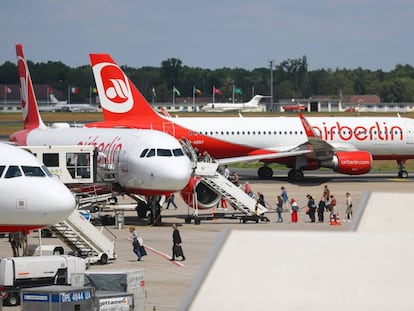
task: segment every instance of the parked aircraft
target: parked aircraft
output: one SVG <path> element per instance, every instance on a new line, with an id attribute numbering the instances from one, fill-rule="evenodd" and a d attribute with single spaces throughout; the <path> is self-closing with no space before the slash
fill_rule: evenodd
<path id="1" fill-rule="evenodd" d="M 268 98 L 270 96 L 255 95 L 250 101 L 242 103 L 209 103 L 201 108 L 202 111 L 211 112 L 215 112 L 236 111 L 245 112 L 252 111 L 256 111 L 259 106 L 260 102 L 260 100 L 264 98 Z"/>
<path id="2" fill-rule="evenodd" d="M 62 101 L 58 101 L 54 94 L 49 94 L 50 102 L 50 104 L 45 106 L 39 106 L 39 111 L 44 112 L 42 111 L 57 112 L 97 112 L 100 108 L 96 105 L 72 103 L 68 103 L 67 100 Z"/>
<path id="3" fill-rule="evenodd" d="M 1 199 L 0 218 L 0 232 L 27 232 L 31 230 L 50 226 L 67 218 L 74 211 L 76 204 L 74 197 L 67 187 L 52 175 L 47 168 L 30 153 L 17 147 L 4 143 L 0 143 L 0 195 Z"/>
<path id="4" fill-rule="evenodd" d="M 293 104 L 291 105 L 287 105 L 283 106 L 284 111 L 287 112 L 293 112 L 306 111 L 306 107 L 302 104 Z"/>
<path id="5" fill-rule="evenodd" d="M 399 167 L 398 177 L 407 177 L 408 173 L 404 168 L 405 160 L 414 158 L 414 120 L 400 117 L 312 117 L 305 119 L 301 113 L 300 118 L 286 117 L 269 118 L 263 117 L 240 118 L 236 117 L 191 117 L 169 118 L 156 113 L 121 69 L 108 54 L 89 54 L 104 115 L 104 121 L 92 123 L 88 126 L 102 127 L 117 126 L 160 129 L 177 137 L 186 137 L 200 152 L 207 151 L 221 163 L 229 163 L 237 161 L 256 160 L 264 161 L 264 165 L 258 171 L 259 177 L 271 177 L 273 173 L 269 163 L 282 163 L 291 169 L 287 176 L 292 180 L 301 180 L 304 176 L 302 171 L 318 169 L 322 167 L 330 168 L 339 173 L 354 175 L 364 174 L 370 171 L 373 160 L 397 160 Z"/>
<path id="6" fill-rule="evenodd" d="M 115 172 L 117 181 L 123 190 L 128 193 L 149 195 L 175 192 L 182 189 L 189 181 L 192 171 L 192 163 L 184 151 L 179 141 L 170 135 L 159 131 L 143 129 L 143 130 L 119 128 L 115 129 L 85 128 L 73 128 L 64 125 L 57 128 L 45 126 L 39 114 L 28 67 L 24 57 L 22 44 L 17 44 L 16 48 L 24 124 L 24 129 L 14 133 L 10 136 L 10 140 L 20 145 L 95 145 L 99 150 L 98 165 L 108 167 Z"/>

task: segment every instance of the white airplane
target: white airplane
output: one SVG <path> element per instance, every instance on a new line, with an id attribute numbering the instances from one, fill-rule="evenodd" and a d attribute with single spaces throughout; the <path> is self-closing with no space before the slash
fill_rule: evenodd
<path id="1" fill-rule="evenodd" d="M 68 103 L 67 100 L 62 101 L 58 101 L 54 94 L 49 94 L 50 102 L 50 104 L 48 105 L 43 106 L 39 106 L 39 111 L 44 112 L 46 111 L 51 112 L 95 112 L 99 111 L 99 107 L 95 105 L 85 104 L 76 104 Z"/>
<path id="2" fill-rule="evenodd" d="M 170 133 L 176 137 L 184 137 L 202 153 L 206 151 L 221 164 L 244 161 L 257 160 L 264 162 L 264 166 L 259 168 L 258 176 L 268 178 L 273 176 L 273 171 L 268 165 L 272 163 L 281 163 L 292 169 L 287 173 L 290 180 L 302 180 L 304 170 L 313 170 L 325 167 L 342 174 L 357 175 L 369 173 L 373 160 L 396 160 L 400 168 L 398 176 L 406 178 L 408 174 L 404 167 L 405 160 L 414 158 L 414 120 L 400 117 L 322 117 L 304 118 L 303 114 L 299 114 L 300 118 L 292 117 L 250 117 L 246 118 L 232 117 L 189 117 L 171 118 L 158 114 L 144 98 L 109 54 L 90 54 L 91 63 L 104 115 L 104 121 L 91 123 L 87 126 L 102 127 L 111 127 L 120 126 L 158 129 Z M 124 92 L 119 93 L 114 86 L 121 85 Z"/>
<path id="3" fill-rule="evenodd" d="M 14 133 L 10 136 L 10 140 L 20 145 L 95 145 L 98 149 L 98 165 L 110 166 L 116 174 L 117 182 L 126 193 L 149 195 L 156 195 L 174 192 L 182 189 L 189 181 L 192 171 L 192 163 L 184 151 L 179 141 L 170 135 L 156 130 L 143 130 L 120 128 L 113 129 L 87 128 L 72 128 L 68 126 L 61 126 L 57 128 L 45 127 L 39 113 L 28 66 L 24 57 L 22 44 L 17 44 L 16 49 L 24 122 L 24 129 Z"/>
<path id="4" fill-rule="evenodd" d="M 209 112 L 217 112 L 234 111 L 247 112 L 252 111 L 256 111 L 259 106 L 261 99 L 265 98 L 269 98 L 269 96 L 257 95 L 255 95 L 250 101 L 243 103 L 209 103 L 201 108 L 202 111 Z"/>
<path id="5" fill-rule="evenodd" d="M 0 195 L 1 199 L 0 210 L 0 232 L 23 232 L 27 233 L 31 230 L 48 227 L 65 219 L 72 214 L 76 206 L 75 198 L 66 186 L 53 176 L 45 166 L 40 162 L 30 153 L 15 146 L 3 143 L 0 143 Z"/>

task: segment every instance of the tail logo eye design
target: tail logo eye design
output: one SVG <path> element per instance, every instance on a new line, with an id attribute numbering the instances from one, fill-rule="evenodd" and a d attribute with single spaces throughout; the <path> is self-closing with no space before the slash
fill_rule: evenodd
<path id="1" fill-rule="evenodd" d="M 102 108 L 114 113 L 124 113 L 129 111 L 133 106 L 133 98 L 128 78 L 123 73 L 117 66 L 111 63 L 100 63 L 93 66 L 94 75 L 99 78 L 96 79 L 96 84 L 98 92 L 100 95 L 101 104 Z"/>

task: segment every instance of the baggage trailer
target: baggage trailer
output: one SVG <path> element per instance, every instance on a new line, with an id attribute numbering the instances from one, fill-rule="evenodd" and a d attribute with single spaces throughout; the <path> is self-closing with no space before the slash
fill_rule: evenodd
<path id="1" fill-rule="evenodd" d="M 4 305 L 15 306 L 20 305 L 20 293 L 21 289 L 51 285 L 69 285 L 72 273 L 81 273 L 85 272 L 87 267 L 86 260 L 81 258 L 67 255 L 59 256 L 34 256 L 22 257 L 0 258 L 0 291 L 2 295 Z"/>

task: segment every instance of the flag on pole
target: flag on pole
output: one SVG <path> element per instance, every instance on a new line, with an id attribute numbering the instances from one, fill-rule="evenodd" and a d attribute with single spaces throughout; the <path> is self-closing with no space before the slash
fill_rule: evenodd
<path id="1" fill-rule="evenodd" d="M 213 87 L 213 94 L 222 95 L 222 92 L 214 86 Z"/>
<path id="2" fill-rule="evenodd" d="M 203 94 L 202 93 L 202 91 L 194 86 L 193 87 L 193 93 L 199 95 Z"/>
<path id="3" fill-rule="evenodd" d="M 156 95 L 156 91 L 154 85 L 152 88 L 152 95 L 155 99 Z"/>
<path id="4" fill-rule="evenodd" d="M 241 94 L 239 95 L 243 94 L 243 93 L 242 89 L 236 87 L 234 90 L 235 94 Z"/>
<path id="5" fill-rule="evenodd" d="M 95 94 L 97 93 L 97 88 L 95 87 L 90 86 L 90 93 Z"/>
<path id="6" fill-rule="evenodd" d="M 79 88 L 77 87 L 71 87 L 71 93 L 74 94 L 78 94 Z"/>
<path id="7" fill-rule="evenodd" d="M 180 96 L 181 95 L 179 90 L 174 86 L 173 89 L 173 93 L 177 94 L 177 96 Z"/>
<path id="8" fill-rule="evenodd" d="M 8 86 L 4 86 L 4 92 L 5 94 L 9 94 L 13 92 L 12 91 Z"/>

